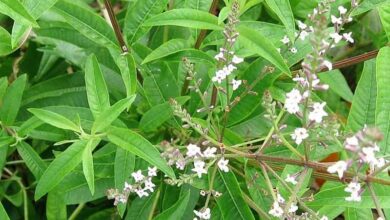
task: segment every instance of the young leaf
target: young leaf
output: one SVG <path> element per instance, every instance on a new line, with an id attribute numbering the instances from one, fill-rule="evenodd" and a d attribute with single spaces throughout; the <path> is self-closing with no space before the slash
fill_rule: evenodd
<path id="1" fill-rule="evenodd" d="M 110 107 L 109 96 L 108 90 L 102 73 L 97 59 L 95 55 L 92 55 L 87 58 L 85 70 L 85 79 L 88 101 L 89 105 L 93 115 L 95 119 L 103 112 Z"/>
<path id="2" fill-rule="evenodd" d="M 80 132 L 80 128 L 74 123 L 65 117 L 61 115 L 54 112 L 42 109 L 29 109 L 29 111 L 35 115 L 38 118 L 44 122 L 51 125 L 59 128 L 68 130 L 72 130 L 76 132 Z"/>
<path id="3" fill-rule="evenodd" d="M 3 99 L 3 101 L 0 110 L 0 119 L 4 125 L 12 125 L 15 121 L 17 115 L 19 111 L 22 97 L 25 87 L 27 79 L 27 75 L 23 75 L 19 77 L 8 87 Z"/>
<path id="4" fill-rule="evenodd" d="M 45 163 L 35 150 L 27 143 L 23 141 L 17 144 L 17 150 L 19 154 L 25 163 L 26 165 L 35 177 L 38 181 L 46 169 L 47 167 L 46 163 Z"/>
<path id="5" fill-rule="evenodd" d="M 282 22 L 286 28 L 287 30 L 288 37 L 289 37 L 291 41 L 295 39 L 295 22 L 293 13 L 290 5 L 290 1 L 288 0 L 266 0 L 267 5 L 271 8 L 271 9 L 278 17 Z"/>
<path id="6" fill-rule="evenodd" d="M 376 70 L 376 60 L 369 60 L 364 63 L 364 67 L 356 89 L 354 95 L 350 112 L 348 116 L 347 125 L 352 131 L 356 132 L 362 129 L 366 125 L 375 125 L 375 109 L 377 93 Z"/>
<path id="7" fill-rule="evenodd" d="M 135 95 L 128 97 L 119 101 L 109 108 L 100 114 L 98 118 L 97 117 L 95 121 L 92 128 L 92 133 L 100 132 L 107 128 L 113 121 L 117 119 L 122 112 L 126 109 L 130 107 L 133 102 L 135 98 Z"/>
<path id="8" fill-rule="evenodd" d="M 390 88 L 390 75 L 388 74 L 390 71 L 390 47 L 383 47 L 379 52 L 377 59 L 376 68 L 377 93 L 375 115 L 375 125 L 382 131 L 384 136 L 383 140 L 379 144 L 384 155 L 386 155 L 389 150 L 390 152 L 390 98 L 389 94 Z"/>
<path id="9" fill-rule="evenodd" d="M 50 164 L 43 174 L 36 187 L 35 196 L 34 195 L 35 201 L 39 199 L 48 192 L 49 192 L 61 182 L 67 174 L 68 174 L 78 166 L 82 160 L 83 151 L 86 147 L 88 140 L 79 140 L 70 146 L 56 158 Z"/>
<path id="10" fill-rule="evenodd" d="M 174 219 L 183 219 L 183 216 L 185 212 L 190 199 L 190 196 L 191 194 L 189 189 L 187 192 L 183 193 L 177 202 L 172 206 L 168 209 L 158 215 L 153 219 L 157 220 Z"/>
<path id="11" fill-rule="evenodd" d="M 185 49 L 187 49 L 191 47 L 191 46 L 188 40 L 182 39 L 173 39 L 163 44 L 152 52 L 143 60 L 142 64 L 145 64 L 162 58 L 176 53 Z"/>
<path id="12" fill-rule="evenodd" d="M 157 15 L 146 21 L 143 25 L 146 26 L 159 26 L 170 25 L 179 26 L 198 29 L 221 30 L 224 28 L 218 25 L 218 18 L 210 13 L 193 9 L 174 9 L 165 12 L 161 14 Z"/>
<path id="13" fill-rule="evenodd" d="M 90 139 L 87 144 L 83 152 L 82 159 L 83 172 L 86 180 L 89 188 L 92 196 L 95 192 L 94 177 L 93 157 L 92 153 L 96 146 L 99 144 L 100 140 L 98 139 Z"/>
<path id="14" fill-rule="evenodd" d="M 151 28 L 142 26 L 145 21 L 150 18 L 162 12 L 166 7 L 168 3 L 168 0 L 143 0 L 141 1 L 136 1 L 134 5 L 129 4 L 129 8 L 128 8 L 125 19 L 124 31 L 128 44 L 131 45 L 137 41 L 141 37 Z"/>
<path id="15" fill-rule="evenodd" d="M 273 64 L 279 69 L 289 75 L 291 75 L 290 71 L 282 56 L 280 54 L 275 47 L 268 39 L 258 32 L 248 28 L 244 26 L 239 26 L 238 28 L 242 42 L 246 45 L 246 47 L 267 60 Z"/>
<path id="16" fill-rule="evenodd" d="M 162 159 L 158 150 L 148 141 L 140 135 L 128 129 L 112 127 L 108 131 L 108 139 L 113 143 L 138 156 L 151 164 L 155 166 L 170 177 L 175 179 L 175 175 L 171 167 L 168 166 L 166 160 Z"/>
<path id="17" fill-rule="evenodd" d="M 15 0 L 4 0 L 0 1 L 0 13 L 6 14 L 7 15 L 12 18 L 17 22 L 19 22 L 27 25 L 31 25 L 34 27 L 39 27 L 39 26 L 35 20 L 29 13 L 26 9 L 19 1 Z"/>
<path id="18" fill-rule="evenodd" d="M 110 50 L 110 52 L 120 70 L 123 82 L 124 82 L 126 89 L 126 93 L 127 97 L 129 97 L 135 94 L 136 94 L 137 84 L 137 75 L 136 64 L 133 56 L 129 53 L 125 54 L 121 54 L 116 50 Z"/>

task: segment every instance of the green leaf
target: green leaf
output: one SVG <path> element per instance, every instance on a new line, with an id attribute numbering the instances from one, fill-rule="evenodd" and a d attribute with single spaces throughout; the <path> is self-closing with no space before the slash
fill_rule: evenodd
<path id="1" fill-rule="evenodd" d="M 319 77 L 321 81 L 322 82 L 329 85 L 329 88 L 345 100 L 349 102 L 352 102 L 353 96 L 353 94 L 347 82 L 342 74 L 339 70 L 334 70 L 330 71 L 318 74 Z"/>
<path id="2" fill-rule="evenodd" d="M 133 201 L 132 201 L 131 205 L 128 210 L 125 220 L 147 220 L 152 219 L 154 210 L 154 206 L 155 204 L 158 200 L 160 196 L 160 189 L 159 189 L 151 195 L 147 197 L 140 198 L 138 197 Z"/>
<path id="3" fill-rule="evenodd" d="M 89 187 L 91 193 L 93 196 L 95 192 L 94 177 L 94 172 L 93 157 L 92 153 L 96 146 L 99 144 L 100 140 L 101 139 L 90 139 L 87 144 L 83 152 L 82 159 L 83 172 Z"/>
<path id="4" fill-rule="evenodd" d="M 143 26 L 143 23 L 148 19 L 162 12 L 166 7 L 168 3 L 168 0 L 143 0 L 141 1 L 136 1 L 134 5 L 130 4 L 125 17 L 124 33 L 126 37 L 128 44 L 131 45 L 137 41 L 141 37 L 151 28 Z"/>
<path id="5" fill-rule="evenodd" d="M 359 3 L 358 7 L 354 9 L 351 13 L 351 16 L 356 16 L 371 10 L 381 6 L 382 5 L 389 2 L 387 1 L 389 0 L 366 0 Z"/>
<path id="6" fill-rule="evenodd" d="M 376 60 L 369 60 L 364 63 L 364 67 L 356 89 L 354 95 L 350 112 L 348 116 L 347 125 L 352 131 L 356 132 L 362 129 L 366 125 L 375 125 L 375 110 L 377 93 L 376 70 Z"/>
<path id="7" fill-rule="evenodd" d="M 9 216 L 8 215 L 1 202 L 0 203 L 0 219 L 6 220 L 10 220 Z"/>
<path id="8" fill-rule="evenodd" d="M 145 64 L 162 58 L 176 53 L 183 50 L 190 48 L 191 46 L 188 40 L 180 39 L 173 39 L 163 44 L 152 52 L 143 60 L 142 64 Z"/>
<path id="9" fill-rule="evenodd" d="M 17 150 L 19 154 L 25 163 L 26 165 L 35 177 L 38 181 L 48 166 L 46 164 L 38 154 L 28 143 L 24 142 L 19 142 L 17 146 Z"/>
<path id="10" fill-rule="evenodd" d="M 260 33 L 244 26 L 239 26 L 238 28 L 240 35 L 241 39 L 246 46 L 246 47 L 267 60 L 273 64 L 279 69 L 289 75 L 291 75 L 288 65 L 285 62 L 283 58 L 272 43 L 265 37 Z"/>
<path id="11" fill-rule="evenodd" d="M 161 14 L 155 16 L 147 20 L 143 25 L 146 26 L 158 26 L 171 25 L 185 27 L 198 29 L 221 30 L 224 28 L 218 25 L 218 18 L 210 13 L 193 9 L 174 9 L 165 12 Z"/>
<path id="12" fill-rule="evenodd" d="M 386 4 L 379 8 L 379 13 L 381 21 L 383 28 L 385 31 L 387 35 L 388 40 L 390 41 L 390 3 L 388 4 Z"/>
<path id="13" fill-rule="evenodd" d="M 286 28 L 287 30 L 287 34 L 292 42 L 295 38 L 295 22 L 293 13 L 290 5 L 290 1 L 288 0 L 266 0 L 267 5 L 271 8 L 271 9 L 278 17 L 282 22 Z"/>
<path id="14" fill-rule="evenodd" d="M 0 107 L 2 104 L 3 98 L 7 90 L 8 86 L 8 81 L 7 77 L 1 77 L 0 80 Z"/>
<path id="15" fill-rule="evenodd" d="M 165 122 L 170 119 L 173 115 L 173 110 L 171 109 L 171 105 L 168 103 L 162 103 L 164 104 L 159 104 L 154 106 L 148 111 L 145 113 L 141 119 L 140 124 L 140 129 L 146 132 L 149 132 L 154 131 Z"/>
<path id="16" fill-rule="evenodd" d="M 102 73 L 97 59 L 95 55 L 92 55 L 87 58 L 85 70 L 85 79 L 88 101 L 89 105 L 92 112 L 96 119 L 99 115 L 110 107 L 109 96 L 108 90 Z"/>
<path id="17" fill-rule="evenodd" d="M 243 199 L 241 190 L 235 176 L 232 172 L 225 173 L 221 171 L 216 175 L 215 183 L 214 183 L 216 190 L 222 193 L 222 196 L 216 199 L 217 204 L 221 211 L 224 219 L 236 219 L 249 220 L 254 219 L 254 217 L 250 210 L 248 206 Z"/>
<path id="18" fill-rule="evenodd" d="M 3 0 L 1 1 L 0 2 L 0 13 L 6 14 L 17 22 L 19 22 L 27 25 L 31 25 L 34 27 L 39 27 L 39 26 L 35 20 L 29 13 L 23 5 L 17 0 Z"/>
<path id="19" fill-rule="evenodd" d="M 48 192 L 49 192 L 61 182 L 65 177 L 68 174 L 72 171 L 79 165 L 82 160 L 83 152 L 86 147 L 88 140 L 79 140 L 70 146 L 56 158 L 50 164 L 43 174 L 37 185 L 34 198 L 37 200 L 39 199 Z"/>
<path id="20" fill-rule="evenodd" d="M 65 195 L 58 191 L 53 191 L 48 193 L 46 204 L 46 216 L 48 220 L 63 220 L 67 219 L 67 211 L 64 196 Z"/>
<path id="21" fill-rule="evenodd" d="M 13 50 L 12 51 L 11 41 L 11 37 L 7 30 L 0 26 L 0 56 L 4 56 L 10 54 Z"/>
<path id="22" fill-rule="evenodd" d="M 119 54 L 118 51 L 114 50 L 110 50 L 111 54 L 120 70 L 122 78 L 122 79 L 126 88 L 126 93 L 128 98 L 129 97 L 135 94 L 136 94 L 137 84 L 137 75 L 136 64 L 134 58 L 130 53 L 124 54 Z"/>
<path id="23" fill-rule="evenodd" d="M 76 132 L 80 132 L 80 128 L 74 123 L 65 117 L 61 115 L 54 112 L 42 109 L 30 109 L 28 110 L 32 113 L 38 118 L 44 122 L 51 125 L 59 128 L 68 130 L 72 130 Z"/>
<path id="24" fill-rule="evenodd" d="M 112 127 L 108 131 L 108 139 L 113 143 L 138 156 L 151 164 L 155 166 L 170 177 L 175 179 L 175 175 L 171 167 L 168 166 L 166 161 L 160 157 L 160 152 L 152 144 L 140 135 L 128 129 Z"/>
<path id="25" fill-rule="evenodd" d="M 183 219 L 183 216 L 186 210 L 188 204 L 190 200 L 190 196 L 191 194 L 189 189 L 187 192 L 183 193 L 177 202 L 172 206 L 171 207 L 155 217 L 154 219 L 156 220 L 175 219 Z"/>
<path id="26" fill-rule="evenodd" d="M 114 172 L 115 188 L 119 189 L 123 189 L 125 181 L 126 181 L 129 174 L 133 172 L 134 171 L 135 163 L 135 157 L 133 154 L 126 150 L 118 147 L 116 151 L 114 166 Z M 126 209 L 126 205 L 124 204 L 118 204 L 117 208 L 122 218 Z"/>
<path id="27" fill-rule="evenodd" d="M 390 98 L 389 94 L 390 88 L 390 61 L 389 63 L 390 57 L 390 47 L 385 47 L 379 50 L 377 59 L 376 72 L 377 90 L 377 94 L 375 114 L 375 125 L 380 129 L 384 136 L 384 139 L 379 144 L 384 155 L 386 155 L 390 148 Z"/>
<path id="28" fill-rule="evenodd" d="M 117 45 L 115 35 L 112 28 L 108 24 L 104 19 L 97 14 L 92 11 L 80 6 L 75 3 L 68 1 L 59 1 L 53 8 L 55 12 L 62 16 L 69 24 L 86 37 L 98 44 L 104 47 L 115 48 L 119 51 L 119 47 Z"/>
<path id="29" fill-rule="evenodd" d="M 100 114 L 98 118 L 97 117 L 95 121 L 92 128 L 92 133 L 100 132 L 107 128 L 113 121 L 117 119 L 122 112 L 126 109 L 130 107 L 133 102 L 135 98 L 135 95 L 132 96 L 119 101 L 109 108 Z"/>
<path id="30" fill-rule="evenodd" d="M 26 85 L 27 77 L 26 75 L 23 75 L 19 77 L 8 87 L 3 99 L 3 101 L 0 110 L 0 119 L 4 125 L 13 125 L 14 122 L 19 111 L 20 106 L 23 93 Z"/>
<path id="31" fill-rule="evenodd" d="M 361 209 L 351 208 L 347 208 L 344 213 L 345 220 L 362 220 L 360 219 L 369 220 L 373 220 L 373 214 L 371 209 Z"/>

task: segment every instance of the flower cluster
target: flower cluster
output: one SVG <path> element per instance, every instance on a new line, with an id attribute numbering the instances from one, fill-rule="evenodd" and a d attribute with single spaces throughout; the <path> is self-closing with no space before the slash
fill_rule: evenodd
<path id="1" fill-rule="evenodd" d="M 212 81 L 220 84 L 232 74 L 233 71 L 237 69 L 236 65 L 242 63 L 244 59 L 239 57 L 234 54 L 233 47 L 239 35 L 239 34 L 236 30 L 236 26 L 240 20 L 238 20 L 239 14 L 239 4 L 236 0 L 232 6 L 232 12 L 228 18 L 228 22 L 225 27 L 224 33 L 226 41 L 225 42 L 224 47 L 220 48 L 220 52 L 214 58 L 219 61 L 219 65 L 221 68 L 217 70 L 215 76 L 212 77 Z M 231 83 L 234 91 L 242 84 L 242 80 L 238 80 L 232 79 Z"/>
<path id="2" fill-rule="evenodd" d="M 114 205 L 118 205 L 120 203 L 127 203 L 128 196 L 132 193 L 136 193 L 140 198 L 149 196 L 149 192 L 154 192 L 155 185 L 152 181 L 153 177 L 157 176 L 157 168 L 155 167 L 148 167 L 148 171 L 146 176 L 144 175 L 143 174 L 141 170 L 132 173 L 131 175 L 133 178 L 135 183 L 134 184 L 130 184 L 126 181 L 122 192 L 120 193 L 118 189 L 110 189 L 107 191 L 107 195 L 108 199 L 114 199 Z"/>
<path id="3" fill-rule="evenodd" d="M 211 215 L 211 212 L 209 208 L 204 208 L 200 210 L 199 211 L 195 210 L 194 211 L 195 214 L 198 218 L 194 218 L 194 220 L 198 220 L 196 219 L 200 218 L 202 220 L 206 220 L 210 219 Z"/>
<path id="4" fill-rule="evenodd" d="M 278 193 L 276 197 L 277 197 L 268 213 L 273 216 L 276 217 L 281 218 L 284 214 L 284 209 L 287 204 L 286 203 L 285 199 Z M 292 203 L 288 208 L 288 213 L 295 213 L 298 209 L 298 207 L 296 203 Z"/>

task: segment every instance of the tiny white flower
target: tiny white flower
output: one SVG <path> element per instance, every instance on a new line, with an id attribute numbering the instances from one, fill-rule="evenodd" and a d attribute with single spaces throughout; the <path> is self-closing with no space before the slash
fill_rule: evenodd
<path id="1" fill-rule="evenodd" d="M 288 211 L 290 213 L 294 213 L 298 210 L 298 206 L 295 204 L 291 204 L 291 205 Z"/>
<path id="2" fill-rule="evenodd" d="M 214 58 L 217 60 L 224 60 L 224 54 L 221 50 L 221 52 L 217 54 Z"/>
<path id="3" fill-rule="evenodd" d="M 228 165 L 229 160 L 225 160 L 224 158 L 221 158 L 218 162 L 217 164 L 220 170 L 222 170 L 224 172 L 229 172 L 229 169 L 227 165 Z"/>
<path id="4" fill-rule="evenodd" d="M 296 185 L 297 184 L 296 177 L 292 175 L 288 174 L 287 173 L 287 178 L 286 176 L 285 181 L 291 183 L 291 184 Z"/>
<path id="5" fill-rule="evenodd" d="M 337 16 L 331 15 L 331 22 L 334 24 L 342 24 L 342 18 L 341 17 L 339 18 L 335 17 Z"/>
<path id="6" fill-rule="evenodd" d="M 316 103 L 313 104 L 313 112 L 312 110 L 309 114 L 309 120 L 314 121 L 317 123 L 321 123 L 322 122 L 322 118 L 328 115 L 323 109 L 326 104 L 325 102 L 321 103 L 316 102 Z"/>
<path id="7" fill-rule="evenodd" d="M 230 75 L 233 71 L 237 69 L 237 67 L 233 66 L 235 65 L 229 64 L 228 66 L 223 68 L 223 69 L 225 72 L 226 76 Z"/>
<path id="8" fill-rule="evenodd" d="M 186 155 L 189 157 L 195 157 L 203 155 L 201 154 L 201 150 L 197 145 L 193 144 L 189 144 L 187 147 L 187 151 Z"/>
<path id="9" fill-rule="evenodd" d="M 203 156 L 206 158 L 214 158 L 215 156 L 215 154 L 217 150 L 215 147 L 209 147 L 203 152 Z"/>
<path id="10" fill-rule="evenodd" d="M 383 158 L 378 158 L 375 165 L 379 168 L 381 168 L 386 164 L 386 160 Z"/>
<path id="11" fill-rule="evenodd" d="M 283 209 L 279 206 L 278 202 L 275 201 L 273 204 L 272 208 L 268 213 L 273 216 L 276 217 L 282 217 L 283 213 Z"/>
<path id="12" fill-rule="evenodd" d="M 157 176 L 157 167 L 148 167 L 148 175 L 149 177 L 156 176 Z"/>
<path id="13" fill-rule="evenodd" d="M 145 190 L 143 189 L 135 189 L 136 194 L 141 198 L 145 196 L 145 197 L 149 196 L 149 193 L 145 192 Z"/>
<path id="14" fill-rule="evenodd" d="M 302 100 L 302 96 L 300 92 L 298 91 L 300 90 L 298 90 L 294 88 L 295 89 L 293 89 L 288 93 L 286 95 L 286 101 L 289 100 L 289 101 L 293 101 L 298 103 Z"/>
<path id="15" fill-rule="evenodd" d="M 290 51 L 291 53 L 296 54 L 298 52 L 297 48 L 293 47 L 290 49 Z"/>
<path id="16" fill-rule="evenodd" d="M 133 188 L 133 186 L 127 182 L 125 182 L 124 190 L 131 191 Z"/>
<path id="17" fill-rule="evenodd" d="M 196 210 L 194 210 L 195 215 L 201 219 L 205 219 L 206 220 L 210 219 L 211 215 L 210 209 L 208 208 L 206 208 L 206 209 L 198 211 Z"/>
<path id="18" fill-rule="evenodd" d="M 354 43 L 354 39 L 352 37 L 352 32 L 348 32 L 350 33 L 345 33 L 344 32 L 343 37 L 347 42 Z"/>
<path id="19" fill-rule="evenodd" d="M 328 217 L 327 216 L 323 216 L 320 220 L 328 220 Z"/>
<path id="20" fill-rule="evenodd" d="M 285 200 L 279 192 L 277 195 L 277 199 L 278 203 L 284 203 L 285 201 Z"/>
<path id="21" fill-rule="evenodd" d="M 359 192 L 361 188 L 361 187 L 360 183 L 353 181 L 351 181 L 345 189 L 346 192 L 350 192 L 351 193 L 355 192 Z"/>
<path id="22" fill-rule="evenodd" d="M 287 44 L 291 41 L 290 40 L 287 35 L 285 36 L 284 37 L 281 41 L 283 44 Z"/>
<path id="23" fill-rule="evenodd" d="M 341 6 L 339 6 L 338 9 L 341 15 L 342 15 L 346 14 L 347 10 L 345 7 Z"/>
<path id="24" fill-rule="evenodd" d="M 307 31 L 301 31 L 300 36 L 299 34 L 299 38 L 302 40 L 305 40 L 306 38 L 309 34 Z"/>
<path id="25" fill-rule="evenodd" d="M 333 65 L 330 61 L 326 60 L 325 61 L 324 59 L 323 64 L 329 71 L 333 69 Z"/>
<path id="26" fill-rule="evenodd" d="M 331 166 L 328 167 L 327 171 L 332 174 L 337 172 L 338 175 L 340 179 L 342 178 L 344 173 L 347 169 L 348 164 L 344 161 L 339 161 L 337 162 Z"/>
<path id="27" fill-rule="evenodd" d="M 359 142 L 356 136 L 354 136 L 346 138 L 345 144 L 345 148 L 349 150 L 354 151 L 358 150 L 359 146 Z"/>
<path id="28" fill-rule="evenodd" d="M 175 166 L 176 164 L 176 168 L 180 170 L 184 170 L 185 168 L 185 164 L 186 164 L 184 160 L 178 160 L 177 162 L 176 160 Z"/>
<path id="29" fill-rule="evenodd" d="M 379 217 L 375 220 L 386 220 L 384 218 L 380 217 Z"/>
<path id="30" fill-rule="evenodd" d="M 139 182 L 143 180 L 145 176 L 143 175 L 141 170 L 137 170 L 139 171 L 134 172 L 131 174 L 135 181 L 135 182 Z"/>
<path id="31" fill-rule="evenodd" d="M 340 42 L 342 39 L 344 37 L 337 33 L 333 33 L 331 34 L 330 35 L 330 36 L 334 41 L 336 44 Z"/>
<path id="32" fill-rule="evenodd" d="M 353 192 L 350 196 L 345 198 L 346 201 L 356 202 L 360 202 L 361 201 L 361 197 L 359 193 Z"/>
<path id="33" fill-rule="evenodd" d="M 236 56 L 235 54 L 232 59 L 232 61 L 234 64 L 238 64 L 244 61 L 244 59 Z"/>
<path id="34" fill-rule="evenodd" d="M 297 128 L 295 129 L 293 134 L 291 134 L 292 139 L 295 140 L 296 144 L 301 144 L 303 140 L 309 137 L 309 135 L 306 129 L 304 128 Z"/>
<path id="35" fill-rule="evenodd" d="M 307 25 L 299 20 L 297 21 L 299 29 L 303 30 L 307 28 Z"/>
<path id="36" fill-rule="evenodd" d="M 150 192 L 154 192 L 154 189 L 155 185 L 151 180 L 150 178 L 148 179 L 144 182 L 145 185 L 144 190 L 149 190 Z"/>
<path id="37" fill-rule="evenodd" d="M 238 89 L 242 82 L 242 80 L 238 80 L 232 79 L 233 90 L 237 90 Z"/>
<path id="38" fill-rule="evenodd" d="M 199 178 L 201 178 L 202 174 L 207 174 L 207 170 L 205 168 L 205 162 L 204 162 L 200 160 L 196 160 L 195 162 L 194 160 L 194 169 L 193 167 L 192 171 L 196 172 Z"/>

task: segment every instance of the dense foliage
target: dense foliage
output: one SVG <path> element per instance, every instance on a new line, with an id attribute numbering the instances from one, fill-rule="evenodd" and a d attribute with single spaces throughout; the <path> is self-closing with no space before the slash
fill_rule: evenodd
<path id="1" fill-rule="evenodd" d="M 390 0 L 115 0 L 0 0 L 0 169 L 0 219 L 218 219 L 234 220 L 267 219 L 382 219 L 390 218 L 390 179 L 388 174 L 390 143 L 390 49 L 387 45 L 390 38 Z"/>

